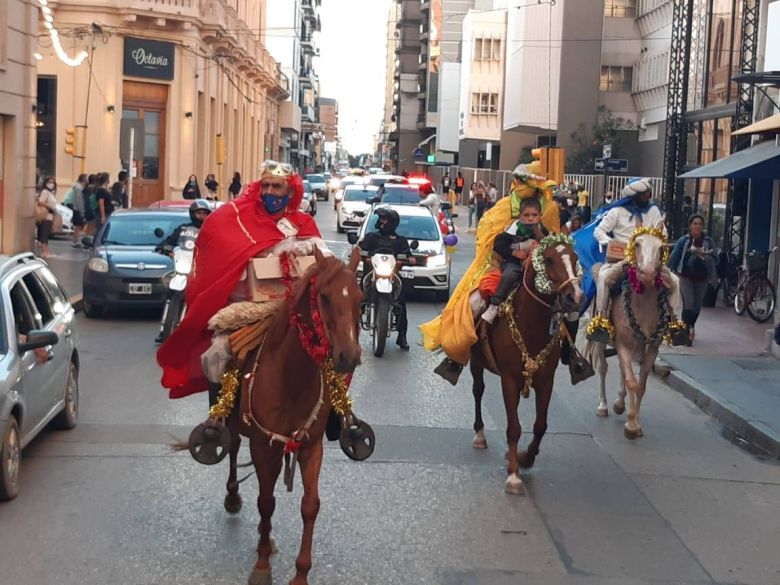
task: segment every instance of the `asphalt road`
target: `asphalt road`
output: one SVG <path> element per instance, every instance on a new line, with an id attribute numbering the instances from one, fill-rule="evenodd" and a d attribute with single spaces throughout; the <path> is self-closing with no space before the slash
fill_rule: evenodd
<path id="1" fill-rule="evenodd" d="M 391 345 L 383 358 L 375 359 L 364 335 L 364 362 L 352 383 L 356 410 L 377 431 L 377 451 L 367 463 L 351 463 L 334 444 L 328 444 L 321 482 L 322 505 L 316 529 L 312 584 L 551 584 L 555 585 L 725 583 L 776 585 L 780 580 L 780 465 L 729 439 L 719 425 L 682 397 L 652 378 L 642 413 L 645 437 L 632 443 L 623 437 L 623 417 L 596 418 L 597 390 L 593 379 L 571 388 L 566 370 L 559 369 L 548 431 L 535 467 L 524 474 L 526 496 L 504 494 L 504 413 L 497 378 L 489 376 L 485 399 L 488 451 L 471 449 L 473 406 L 468 373 L 454 389 L 431 373 L 440 356 L 425 353 L 417 342 L 408 354 Z M 154 353 L 157 315 L 128 315 L 93 322 L 81 316 L 81 424 L 71 432 L 46 431 L 24 451 L 21 496 L 0 506 L 0 584 L 19 585 L 149 585 L 245 583 L 255 559 L 257 512 L 253 504 L 257 491 L 254 477 L 242 485 L 245 508 L 233 518 L 222 510 L 227 465 L 203 468 L 183 453 L 172 454 L 167 446 L 175 437 L 184 438 L 206 413 L 205 395 L 170 402 L 161 388 Z M 273 560 L 276 584 L 291 579 L 301 531 L 299 483 L 292 495 L 279 488 L 273 531 L 281 552 Z M 318 220 L 332 247 L 346 252 L 345 236 L 336 234 L 332 207 L 321 201 Z M 410 304 L 410 321 L 414 326 L 434 316 L 442 306 L 424 298 Z M 473 248 L 473 237 L 464 234 L 453 272 L 461 274 Z M 532 425 L 532 402 L 520 403 L 524 430 Z M 616 381 L 613 367 L 610 393 L 614 399 Z"/>

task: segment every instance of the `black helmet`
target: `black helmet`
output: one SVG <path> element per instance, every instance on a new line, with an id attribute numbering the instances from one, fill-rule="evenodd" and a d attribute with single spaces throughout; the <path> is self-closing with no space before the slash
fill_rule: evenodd
<path id="1" fill-rule="evenodd" d="M 206 211 L 209 215 L 212 210 L 209 202 L 204 199 L 197 199 L 190 205 L 189 210 L 189 215 L 193 223 L 198 227 L 203 223 L 197 219 L 195 214 L 199 211 Z"/>
<path id="2" fill-rule="evenodd" d="M 383 207 L 376 209 L 377 221 L 374 227 L 381 232 L 386 233 L 391 233 L 395 231 L 399 225 L 400 221 L 400 218 L 398 214 L 395 210 Z M 383 229 L 381 223 L 383 219 L 387 222 Z"/>

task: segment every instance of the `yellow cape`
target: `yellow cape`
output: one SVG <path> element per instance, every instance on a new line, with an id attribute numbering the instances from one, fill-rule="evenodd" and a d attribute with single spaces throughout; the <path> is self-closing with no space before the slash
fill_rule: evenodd
<path id="1" fill-rule="evenodd" d="M 442 348 L 449 358 L 461 364 L 468 363 L 470 348 L 478 339 L 469 300 L 470 295 L 478 286 L 481 279 L 491 267 L 494 241 L 499 234 L 503 232 L 519 213 L 519 201 L 528 197 L 538 196 L 542 203 L 541 223 L 552 233 L 560 233 L 558 209 L 553 200 L 551 187 L 556 183 L 539 179 L 525 178 L 513 180 L 509 196 L 502 199 L 482 217 L 479 223 L 477 234 L 475 259 L 454 290 L 449 301 L 441 315 L 419 327 L 423 335 L 423 344 L 426 350 L 432 351 Z"/>

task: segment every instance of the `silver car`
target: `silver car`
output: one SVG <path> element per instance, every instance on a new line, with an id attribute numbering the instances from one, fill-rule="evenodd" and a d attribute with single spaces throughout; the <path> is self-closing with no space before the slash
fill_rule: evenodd
<path id="1" fill-rule="evenodd" d="M 58 429 L 72 429 L 77 423 L 79 398 L 78 391 L 79 359 L 75 312 L 64 289 L 45 262 L 28 253 L 9 257 L 0 255 L 0 500 L 10 500 L 18 494 L 21 451 L 50 422 Z"/>

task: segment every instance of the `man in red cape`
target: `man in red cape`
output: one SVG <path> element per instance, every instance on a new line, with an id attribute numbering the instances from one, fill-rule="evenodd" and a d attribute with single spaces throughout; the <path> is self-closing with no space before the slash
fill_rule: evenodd
<path id="1" fill-rule="evenodd" d="M 297 232 L 294 237 L 300 239 L 321 237 L 313 217 L 299 210 L 303 195 L 302 180 L 289 165 L 268 161 L 264 163 L 261 180 L 251 183 L 239 198 L 227 203 L 209 215 L 200 232 L 196 243 L 193 274 L 186 289 L 187 312 L 181 324 L 158 350 L 157 359 L 163 370 L 162 385 L 169 390 L 169 398 L 179 398 L 208 389 L 208 382 L 202 370 L 201 355 L 209 348 L 212 335 L 208 328 L 208 322 L 217 312 L 226 306 L 251 258 L 269 250 L 291 236 L 289 232 L 290 223 Z"/>

